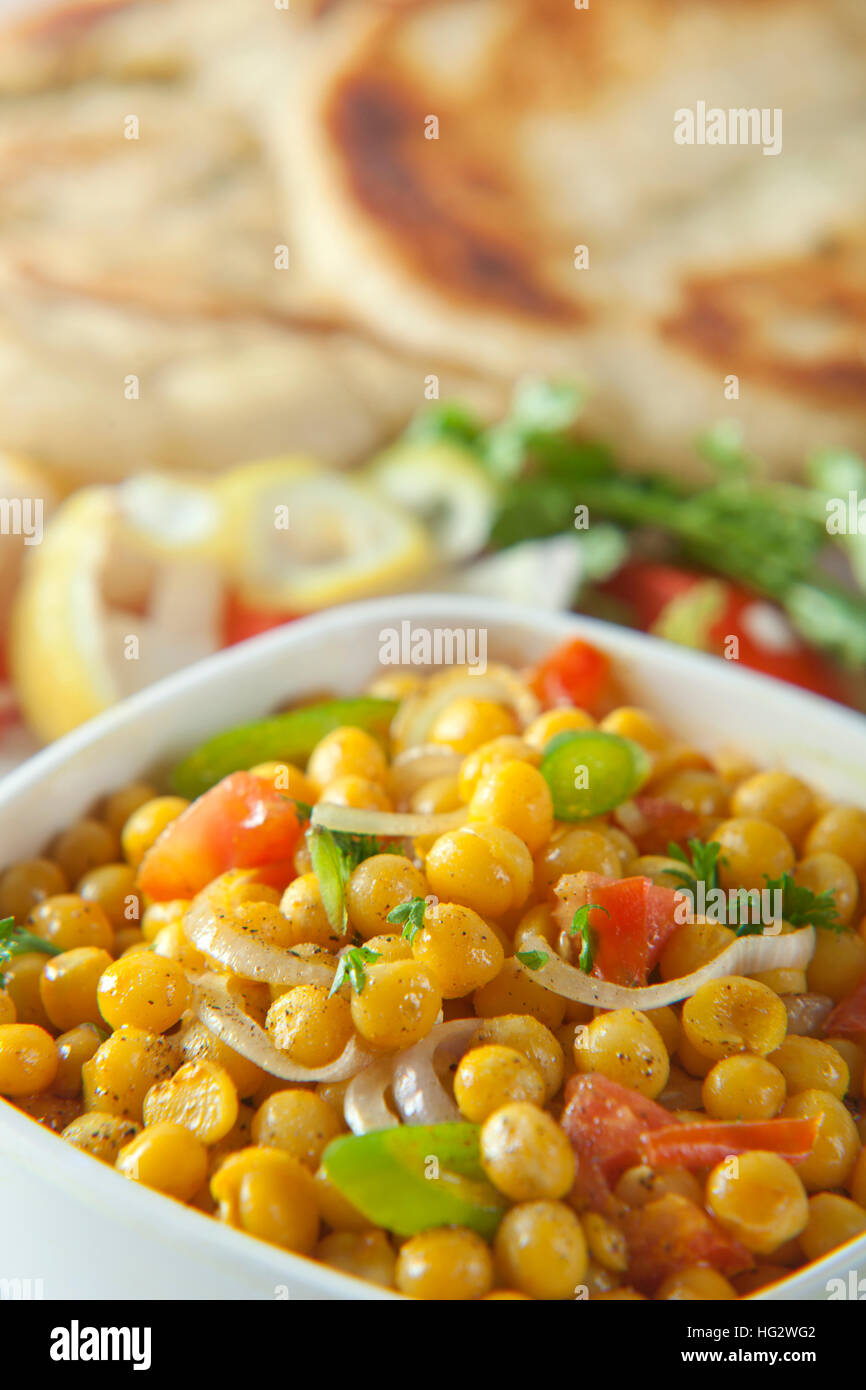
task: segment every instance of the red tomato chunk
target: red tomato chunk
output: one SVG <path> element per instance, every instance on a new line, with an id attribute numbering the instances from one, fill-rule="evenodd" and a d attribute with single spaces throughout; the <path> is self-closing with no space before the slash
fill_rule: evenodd
<path id="1" fill-rule="evenodd" d="M 294 803 L 262 779 L 243 771 L 231 774 L 192 803 L 177 819 L 169 824 L 144 857 L 137 877 L 143 892 L 156 901 L 193 897 L 217 876 L 233 868 L 256 868 L 259 881 L 281 889 L 295 876 L 293 858 L 302 829 Z"/>

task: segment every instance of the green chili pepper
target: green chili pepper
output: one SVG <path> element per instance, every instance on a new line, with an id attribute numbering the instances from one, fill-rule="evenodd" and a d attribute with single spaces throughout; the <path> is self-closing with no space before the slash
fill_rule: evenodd
<path id="1" fill-rule="evenodd" d="M 173 772 L 172 783 L 178 794 L 193 800 L 230 773 L 270 761 L 301 762 L 307 759 L 318 742 L 329 732 L 344 725 L 355 726 L 378 736 L 385 736 L 398 707 L 397 702 L 369 697 L 360 697 L 322 702 L 226 731 L 212 738 L 186 757 Z"/>
<path id="2" fill-rule="evenodd" d="M 468 1123 L 452 1122 L 425 1126 L 402 1126 L 358 1136 L 343 1136 L 332 1141 L 322 1155 L 327 1179 L 372 1222 L 405 1237 L 433 1227 L 455 1225 L 467 1227 L 490 1239 L 494 1233 L 508 1204 L 488 1181 L 481 1166 L 478 1139 L 480 1126 Z"/>
<path id="3" fill-rule="evenodd" d="M 563 731 L 554 737 L 546 746 L 540 769 L 550 788 L 556 819 L 573 821 L 590 818 L 615 808 L 630 798 L 646 780 L 651 770 L 650 760 L 644 749 L 634 741 L 599 730 Z"/>

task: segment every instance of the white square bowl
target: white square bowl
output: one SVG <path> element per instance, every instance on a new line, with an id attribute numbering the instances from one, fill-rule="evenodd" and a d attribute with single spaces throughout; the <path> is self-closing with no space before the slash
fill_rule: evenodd
<path id="1" fill-rule="evenodd" d="M 688 741 L 708 751 L 733 746 L 762 765 L 785 767 L 832 797 L 866 807 L 866 719 L 839 706 L 709 657 L 596 621 L 471 598 L 423 595 L 381 599 L 304 619 L 200 663 L 125 702 L 57 742 L 0 782 L 0 826 L 3 864 L 38 853 L 53 834 L 89 809 L 99 796 L 140 775 L 158 776 L 209 735 L 325 689 L 340 694 L 356 693 L 380 672 L 380 634 L 407 621 L 417 630 L 468 628 L 486 630 L 489 660 L 532 661 L 568 637 L 584 636 L 611 655 L 629 699 L 652 710 Z M 0 1279 L 40 1280 L 45 1298 L 268 1299 L 385 1299 L 397 1296 L 259 1242 L 133 1183 L 65 1143 L 7 1103 L 0 1102 L 0 1192 L 4 1196 L 0 1235 Z M 866 1273 L 866 1237 L 861 1237 L 759 1298 L 827 1299 L 828 1281 Z"/>

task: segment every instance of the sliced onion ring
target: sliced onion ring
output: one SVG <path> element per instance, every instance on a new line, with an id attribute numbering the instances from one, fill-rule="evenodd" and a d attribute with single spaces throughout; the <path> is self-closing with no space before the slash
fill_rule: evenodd
<path id="1" fill-rule="evenodd" d="M 435 1069 L 434 1061 L 438 1053 L 445 1049 L 454 1062 L 464 1054 L 471 1038 L 484 1022 L 481 1018 L 456 1019 L 436 1026 L 424 1039 L 395 1057 L 394 1062 L 392 1089 L 396 1105 L 404 1122 L 411 1125 L 436 1123 L 459 1120 L 463 1118 L 458 1108 L 443 1086 Z"/>
<path id="2" fill-rule="evenodd" d="M 464 671 L 449 672 L 433 678 L 422 693 L 410 697 L 403 702 L 391 726 L 391 736 L 396 748 L 406 749 L 425 742 L 439 714 L 455 699 L 466 697 L 489 700 L 510 707 L 516 715 L 521 727 L 525 728 L 539 714 L 541 706 L 537 698 L 512 671 L 503 666 L 487 667 L 487 674 L 470 674 Z"/>
<path id="3" fill-rule="evenodd" d="M 394 1055 L 387 1055 L 374 1060 L 351 1080 L 344 1097 L 344 1118 L 352 1132 L 359 1135 L 398 1126 L 401 1120 L 387 1104 L 387 1093 L 392 1084 L 394 1067 Z"/>
<path id="4" fill-rule="evenodd" d="M 332 1062 L 319 1068 L 307 1068 L 293 1062 L 275 1047 L 267 1034 L 232 998 L 224 980 L 212 973 L 190 978 L 194 989 L 194 1006 L 197 1017 L 211 1033 L 238 1053 L 270 1074 L 285 1080 L 304 1082 L 342 1081 L 353 1077 L 371 1062 L 371 1055 L 354 1036 L 340 1055 Z"/>
<path id="5" fill-rule="evenodd" d="M 468 818 L 468 808 L 460 808 L 453 811 L 427 815 L 406 813 L 396 813 L 345 807 L 333 803 L 319 802 L 313 809 L 311 824 L 336 831 L 373 836 L 385 839 L 414 838 L 418 836 L 441 834 L 464 824 Z"/>
<path id="6" fill-rule="evenodd" d="M 699 987 L 709 980 L 732 974 L 747 975 L 779 968 L 802 968 L 811 960 L 815 944 L 815 928 L 806 927 L 789 934 L 744 936 L 737 938 L 715 958 L 690 975 L 650 986 L 631 988 L 607 982 L 586 974 L 552 953 L 549 941 L 537 934 L 528 935 L 522 944 L 521 952 L 542 952 L 547 958 L 545 964 L 535 971 L 518 961 L 522 969 L 534 980 L 550 991 L 568 999 L 612 1009 L 624 1008 L 647 1009 L 659 1008 L 692 996 Z"/>
<path id="7" fill-rule="evenodd" d="M 390 788 L 394 800 L 399 803 L 406 803 L 418 789 L 435 778 L 457 774 L 463 761 L 462 756 L 448 746 L 439 744 L 422 744 L 405 749 L 394 758 L 390 771 Z"/>
<path id="8" fill-rule="evenodd" d="M 289 948 L 276 946 L 257 941 L 230 924 L 237 904 L 231 897 L 227 882 L 240 883 L 241 877 L 235 874 L 219 876 L 194 899 L 184 917 L 184 931 L 189 940 L 202 952 L 234 973 L 248 979 L 276 984 L 316 984 L 330 987 L 334 977 L 334 968 L 295 956 Z M 254 881 L 254 874 L 251 870 L 248 881 Z"/>

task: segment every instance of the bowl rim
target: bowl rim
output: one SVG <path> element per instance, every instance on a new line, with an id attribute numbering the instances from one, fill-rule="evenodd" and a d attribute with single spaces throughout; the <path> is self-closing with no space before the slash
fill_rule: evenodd
<path id="1" fill-rule="evenodd" d="M 455 617 L 472 618 L 477 626 L 518 626 L 548 630 L 564 638 L 570 635 L 594 639 L 618 661 L 640 651 L 685 676 L 713 674 L 717 682 L 729 685 L 732 695 L 778 701 L 806 724 L 816 715 L 825 720 L 830 712 L 841 725 L 847 725 L 854 736 L 865 734 L 866 715 L 778 679 L 658 637 L 577 613 L 545 611 L 499 599 L 447 594 L 421 593 L 371 599 L 300 617 L 283 626 L 207 656 L 115 704 L 43 748 L 0 779 L 0 809 L 29 784 L 59 769 L 67 760 L 161 706 L 205 686 L 229 670 L 265 666 L 312 631 L 324 635 L 344 631 L 347 621 L 422 619 L 446 610 Z"/>

